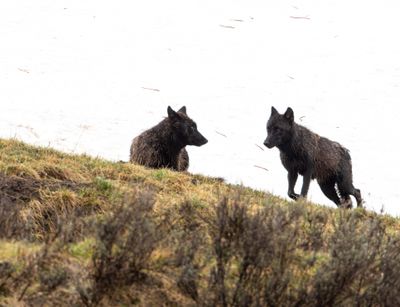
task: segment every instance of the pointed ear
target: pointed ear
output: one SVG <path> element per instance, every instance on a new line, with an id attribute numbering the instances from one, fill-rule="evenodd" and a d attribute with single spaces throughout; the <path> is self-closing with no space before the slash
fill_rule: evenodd
<path id="1" fill-rule="evenodd" d="M 167 111 L 168 113 L 168 118 L 172 119 L 176 118 L 177 115 L 175 111 L 169 106 L 168 107 Z"/>
<path id="2" fill-rule="evenodd" d="M 186 115 L 187 115 L 186 110 L 186 106 L 184 106 L 180 108 L 177 112 L 180 112 Z"/>
<path id="3" fill-rule="evenodd" d="M 284 117 L 291 123 L 295 122 L 294 121 L 294 113 L 293 111 L 289 106 L 284 114 Z"/>
<path id="4" fill-rule="evenodd" d="M 272 105 L 271 110 L 271 116 L 277 115 L 278 113 L 278 112 Z"/>

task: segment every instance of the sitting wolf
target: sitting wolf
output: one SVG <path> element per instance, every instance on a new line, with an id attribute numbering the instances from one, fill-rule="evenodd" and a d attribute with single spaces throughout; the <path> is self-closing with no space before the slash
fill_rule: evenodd
<path id="1" fill-rule="evenodd" d="M 130 161 L 142 165 L 153 168 L 170 168 L 179 171 L 187 171 L 189 164 L 189 156 L 184 146 L 190 145 L 201 146 L 208 142 L 206 138 L 197 130 L 197 126 L 195 122 L 187 116 L 185 106 L 176 112 L 170 107 L 168 107 L 168 117 L 152 128 L 145 131 L 133 140 L 130 151 Z"/>
<path id="2" fill-rule="evenodd" d="M 317 179 L 323 193 L 338 206 L 349 208 L 353 207 L 350 195 L 355 197 L 358 207 L 362 207 L 362 200 L 360 190 L 353 186 L 351 157 L 348 150 L 339 144 L 324 137 L 319 136 L 308 129 L 294 122 L 294 114 L 292 109 L 288 108 L 284 114 L 279 114 L 276 109 L 272 106 L 270 118 L 267 123 L 267 137 L 263 144 L 267 147 L 272 149 L 275 145 L 280 151 L 281 162 L 288 172 L 288 196 L 296 200 L 300 195 L 295 193 L 294 188 L 299 174 L 303 176 L 303 185 L 301 191 L 301 196 L 306 197 L 308 192 L 311 179 Z"/>

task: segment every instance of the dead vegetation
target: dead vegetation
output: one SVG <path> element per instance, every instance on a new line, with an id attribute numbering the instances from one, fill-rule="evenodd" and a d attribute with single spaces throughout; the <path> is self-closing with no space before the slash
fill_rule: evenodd
<path id="1" fill-rule="evenodd" d="M 52 150 L 34 148 L 19 142 L 0 140 L 0 306 L 117 306 L 121 305 L 158 306 L 400 306 L 400 246 L 399 223 L 397 219 L 368 212 L 362 209 L 350 210 L 332 209 L 301 202 L 287 202 L 274 196 L 244 188 L 226 185 L 219 179 L 177 173 L 166 170 L 149 170 L 134 165 L 108 162 L 83 156 L 69 156 Z M 23 167 L 17 165 L 16 160 L 22 161 Z M 56 165 L 59 172 L 50 172 Z M 69 172 L 59 173 L 64 167 Z"/>

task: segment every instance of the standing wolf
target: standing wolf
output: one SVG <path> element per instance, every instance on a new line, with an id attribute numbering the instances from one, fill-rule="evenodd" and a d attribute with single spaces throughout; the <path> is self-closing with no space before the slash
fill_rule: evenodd
<path id="1" fill-rule="evenodd" d="M 201 146 L 208 142 L 206 138 L 197 130 L 197 126 L 195 122 L 187 116 L 185 106 L 176 112 L 170 107 L 168 107 L 168 117 L 152 128 L 143 132 L 133 140 L 130 151 L 130 161 L 142 165 L 153 168 L 170 168 L 179 171 L 187 171 L 189 164 L 189 156 L 184 146 L 190 145 Z"/>
<path id="2" fill-rule="evenodd" d="M 269 148 L 278 147 L 282 163 L 288 172 L 288 196 L 295 200 L 300 196 L 293 191 L 299 174 L 303 176 L 303 185 L 301 191 L 301 196 L 306 197 L 308 192 L 311 179 L 317 179 L 323 193 L 338 206 L 349 208 L 353 205 L 349 195 L 353 195 L 356 199 L 358 208 L 362 206 L 362 201 L 361 194 L 359 189 L 354 188 L 352 181 L 352 169 L 351 158 L 348 150 L 339 144 L 316 134 L 304 127 L 295 123 L 293 110 L 289 107 L 284 114 L 279 114 L 276 109 L 272 106 L 270 118 L 267 123 L 267 137 L 263 144 Z"/>

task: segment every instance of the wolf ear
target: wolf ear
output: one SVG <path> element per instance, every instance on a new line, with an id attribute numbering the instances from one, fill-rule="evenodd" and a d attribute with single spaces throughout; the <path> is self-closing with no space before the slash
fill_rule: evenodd
<path id="1" fill-rule="evenodd" d="M 184 106 L 180 108 L 177 112 L 183 113 L 183 114 L 187 115 L 186 110 L 186 106 Z"/>
<path id="2" fill-rule="evenodd" d="M 278 113 L 278 112 L 272 105 L 271 110 L 271 116 L 279 114 Z"/>
<path id="3" fill-rule="evenodd" d="M 293 111 L 289 106 L 284 114 L 284 117 L 291 123 L 295 122 L 294 121 L 294 113 Z"/>
<path id="4" fill-rule="evenodd" d="M 168 118 L 173 119 L 177 118 L 177 114 L 169 105 L 167 110 L 168 114 Z"/>

